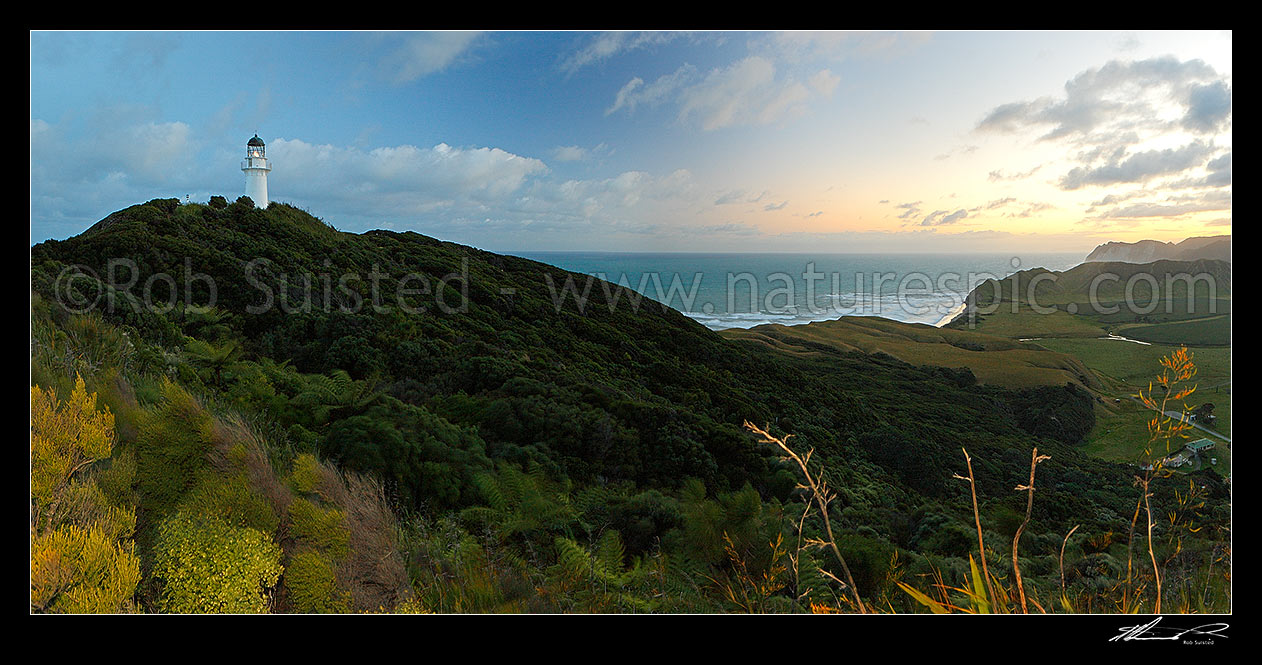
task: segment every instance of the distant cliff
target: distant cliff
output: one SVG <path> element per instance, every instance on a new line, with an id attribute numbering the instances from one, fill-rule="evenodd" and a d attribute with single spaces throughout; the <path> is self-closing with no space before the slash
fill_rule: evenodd
<path id="1" fill-rule="evenodd" d="M 1189 261 L 1204 259 L 1231 261 L 1231 235 L 1218 236 L 1189 238 L 1178 243 L 1170 243 L 1151 240 L 1143 240 L 1135 243 L 1117 242 L 1109 242 L 1098 246 L 1086 257 L 1085 262 L 1112 262 L 1147 263 L 1163 259 Z"/>

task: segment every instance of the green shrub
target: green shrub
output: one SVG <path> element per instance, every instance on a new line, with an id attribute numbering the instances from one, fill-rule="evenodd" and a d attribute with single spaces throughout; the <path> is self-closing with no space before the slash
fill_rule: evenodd
<path id="1" fill-rule="evenodd" d="M 350 533 L 345 514 L 341 511 L 334 508 L 321 508 L 305 498 L 297 498 L 289 505 L 290 534 L 306 545 L 323 550 L 335 558 L 345 555 L 349 549 Z"/>
<path id="2" fill-rule="evenodd" d="M 262 532 L 251 528 L 235 527 L 220 519 L 179 514 L 160 524 L 158 541 L 154 549 L 153 575 L 163 583 L 158 605 L 162 611 L 180 613 L 263 613 L 269 609 L 269 590 L 276 585 L 282 571 L 280 547 Z"/>
<path id="3" fill-rule="evenodd" d="M 139 431 L 137 445 L 137 486 L 142 502 L 152 514 L 169 515 L 192 485 L 198 470 L 202 467 L 211 441 L 213 418 L 189 393 L 176 384 L 168 381 L 162 385 L 162 402 L 139 418 Z"/>
<path id="4" fill-rule="evenodd" d="M 343 613 L 349 611 L 350 595 L 337 587 L 333 565 L 329 559 L 317 552 L 307 551 L 294 556 L 285 570 L 284 585 L 292 611 L 302 613 Z"/>
<path id="5" fill-rule="evenodd" d="M 321 469 L 314 455 L 307 453 L 299 455 L 294 461 L 291 478 L 297 491 L 304 494 L 314 493 L 320 481 L 321 475 Z"/>
<path id="6" fill-rule="evenodd" d="M 208 469 L 201 474 L 200 481 L 181 503 L 181 509 L 188 514 L 219 517 L 233 526 L 255 529 L 270 536 L 275 533 L 279 525 L 279 518 L 270 503 L 251 488 L 245 474 L 240 474 L 226 478 Z"/>

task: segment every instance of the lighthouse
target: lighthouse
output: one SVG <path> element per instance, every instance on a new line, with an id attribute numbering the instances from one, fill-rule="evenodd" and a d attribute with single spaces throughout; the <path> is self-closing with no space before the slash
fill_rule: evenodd
<path id="1" fill-rule="evenodd" d="M 265 155 L 265 142 L 256 135 L 248 141 L 246 157 L 242 162 L 242 170 L 246 176 L 246 184 L 245 193 L 255 204 L 259 209 L 266 209 L 268 205 L 267 174 L 272 169 Z"/>

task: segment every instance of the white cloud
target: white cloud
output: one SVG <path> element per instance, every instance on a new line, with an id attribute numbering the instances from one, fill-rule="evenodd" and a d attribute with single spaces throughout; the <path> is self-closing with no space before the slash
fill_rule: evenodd
<path id="1" fill-rule="evenodd" d="M 443 70 L 453 63 L 473 45 L 481 33 L 475 32 L 450 31 L 413 33 L 407 35 L 400 46 L 382 60 L 382 65 L 388 72 L 391 79 L 396 83 L 407 83 L 427 75 Z"/>
<path id="2" fill-rule="evenodd" d="M 554 149 L 553 154 L 554 159 L 560 162 L 565 162 L 580 161 L 588 157 L 588 150 L 578 146 L 561 146 Z"/>
<path id="3" fill-rule="evenodd" d="M 268 145 L 269 155 L 278 167 L 284 168 L 275 174 L 282 177 L 289 191 L 305 197 L 323 198 L 338 190 L 345 197 L 374 193 L 394 195 L 417 202 L 443 200 L 492 200 L 515 192 L 530 177 L 548 172 L 543 161 L 510 153 L 497 148 L 456 148 L 443 143 L 426 149 L 408 145 L 376 148 L 368 151 L 352 148 L 310 144 L 298 139 L 277 139 Z"/>
<path id="4" fill-rule="evenodd" d="M 697 76 L 697 70 L 693 65 L 685 64 L 671 74 L 660 77 L 647 87 L 642 79 L 635 77 L 622 87 L 617 94 L 614 103 L 604 112 L 607 116 L 624 109 L 630 114 L 640 105 L 657 106 Z"/>
<path id="5" fill-rule="evenodd" d="M 660 77 L 650 84 L 638 77 L 633 78 L 619 90 L 612 105 L 606 109 L 605 116 L 624 110 L 630 114 L 640 105 L 656 106 L 669 101 L 678 107 L 676 119 L 681 124 L 696 124 L 708 131 L 734 126 L 771 124 L 803 112 L 809 100 L 831 96 L 840 79 L 827 69 L 817 71 L 803 82 L 789 76 L 781 76 L 773 60 L 759 56 L 750 56 L 724 68 L 715 68 L 702 77 L 695 66 L 685 64 L 672 73 Z"/>
<path id="6" fill-rule="evenodd" d="M 852 58 L 895 57 L 909 52 L 928 42 L 932 36 L 930 32 L 855 31 L 788 31 L 773 33 L 751 44 L 751 49 L 768 54 L 788 62 L 819 60 L 837 61 Z"/>
<path id="7" fill-rule="evenodd" d="M 560 69 L 568 74 L 572 74 L 584 67 L 601 62 L 618 54 L 668 43 L 688 33 L 672 32 L 605 32 L 596 36 L 586 46 L 566 57 L 560 64 Z"/>
<path id="8" fill-rule="evenodd" d="M 1068 138 L 1087 143 L 1096 143 L 1122 131 L 1145 130 L 1163 132 L 1179 122 L 1201 131 L 1212 131 L 1225 119 L 1231 92 L 1222 76 L 1202 60 L 1181 61 L 1171 56 L 1138 61 L 1112 61 L 1099 68 L 1084 71 L 1066 83 L 1064 96 L 1058 99 L 1049 97 L 1000 105 L 987 114 L 978 125 L 979 130 L 1015 132 L 1046 127 L 1042 140 Z M 1169 118 L 1171 109 L 1180 109 L 1178 117 Z"/>

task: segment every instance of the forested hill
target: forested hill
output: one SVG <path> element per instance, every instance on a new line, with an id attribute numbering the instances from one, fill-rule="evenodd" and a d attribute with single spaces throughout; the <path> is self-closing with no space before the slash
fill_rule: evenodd
<path id="1" fill-rule="evenodd" d="M 275 203 L 260 211 L 245 197 L 232 203 L 215 196 L 206 206 L 162 198 L 116 212 L 77 237 L 31 248 L 34 331 L 33 384 L 65 387 L 65 366 L 46 350 L 83 343 L 86 318 L 125 332 L 124 337 L 95 336 L 127 347 L 127 354 L 72 359 L 77 372 L 114 370 L 134 388 L 139 408 L 156 408 L 167 380 L 262 427 L 273 449 L 315 454 L 341 468 L 382 480 L 397 511 L 427 515 L 501 504 L 485 478 L 508 467 L 531 470 L 569 488 L 602 488 L 614 497 L 599 505 L 600 523 L 618 531 L 630 557 L 670 546 L 690 528 L 680 493 L 687 479 L 697 479 L 710 497 L 752 491 L 756 503 L 798 501 L 794 468 L 741 427 L 746 420 L 794 435 L 795 445 L 814 447 L 835 488 L 844 531 L 868 548 L 862 592 L 875 594 L 892 552 L 963 558 L 971 545 L 968 485 L 951 477 L 963 471 L 962 447 L 980 464 L 976 486 L 984 506 L 1010 516 L 1024 510 L 1024 499 L 1010 489 L 1028 476 L 1032 446 L 1053 458 L 1039 467 L 1039 497 L 1028 532 L 1050 543 L 1077 523 L 1090 534 L 1118 533 L 1129 524 L 1135 497 L 1128 468 L 1091 459 L 1074 448 L 1094 423 L 1093 397 L 1077 386 L 1040 387 L 1018 392 L 978 383 L 969 371 L 913 366 L 891 358 L 824 347 L 808 358 L 728 339 L 630 290 L 527 259 L 498 255 L 408 232 L 343 233 L 296 207 Z M 143 446 L 136 449 L 141 476 L 149 463 Z M 151 523 L 141 502 L 139 534 Z M 1211 470 L 1205 482 L 1225 497 Z"/>

